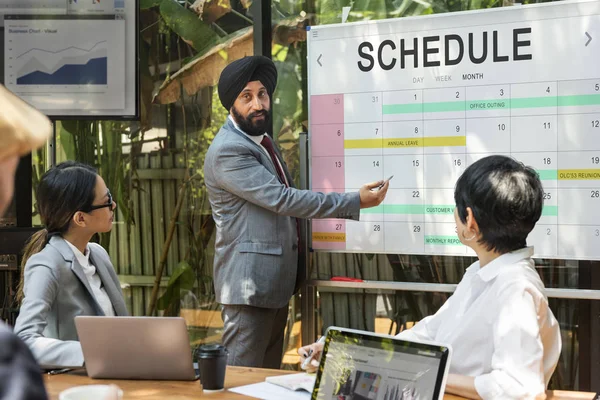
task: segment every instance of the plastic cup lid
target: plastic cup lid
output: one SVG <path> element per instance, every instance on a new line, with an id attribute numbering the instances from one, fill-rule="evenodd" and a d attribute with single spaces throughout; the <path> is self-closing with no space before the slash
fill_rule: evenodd
<path id="1" fill-rule="evenodd" d="M 224 346 L 220 345 L 214 344 L 212 345 L 203 345 L 200 347 L 198 352 L 199 356 L 204 357 L 211 357 L 222 356 L 228 354 L 227 350 Z"/>

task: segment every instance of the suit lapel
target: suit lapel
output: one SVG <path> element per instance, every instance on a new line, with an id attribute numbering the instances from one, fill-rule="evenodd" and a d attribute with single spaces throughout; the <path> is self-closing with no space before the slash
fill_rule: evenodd
<path id="1" fill-rule="evenodd" d="M 76 257 L 73 257 L 71 265 L 71 269 L 76 276 L 85 287 L 99 315 L 105 315 L 102 309 L 96 300 L 88 280 L 83 270 L 83 268 L 77 260 Z"/>
<path id="2" fill-rule="evenodd" d="M 53 236 L 49 243 L 58 250 L 66 261 L 72 263 L 70 268 L 74 274 L 85 288 L 96 310 L 99 315 L 104 315 L 104 313 L 96 300 L 82 267 L 77 260 L 72 250 L 62 237 L 58 236 Z"/>
<path id="3" fill-rule="evenodd" d="M 260 155 L 259 161 L 277 178 L 279 178 L 276 168 L 270 156 L 265 153 L 261 146 L 256 143 L 249 138 L 242 132 L 236 128 L 232 121 L 228 117 L 225 126 L 229 130 L 236 134 L 243 142 L 251 145 Z M 288 176 L 287 168 L 284 167 L 284 173 Z M 274 147 L 278 153 L 277 146 Z"/>
<path id="4" fill-rule="evenodd" d="M 90 259 L 92 260 L 92 264 L 96 267 L 96 270 L 101 279 L 104 288 L 112 304 L 117 316 L 124 316 L 129 315 L 120 290 L 116 285 L 109 272 L 108 269 L 113 267 L 104 263 L 100 257 L 96 257 L 91 249 Z"/>
<path id="5" fill-rule="evenodd" d="M 85 288 L 94 306 L 98 315 L 102 316 L 106 315 L 96 300 L 88 280 L 80 264 L 69 246 L 62 237 L 57 236 L 53 236 L 49 243 L 58 250 L 66 261 L 71 263 L 71 270 Z M 108 266 L 102 261 L 100 257 L 95 257 L 90 248 L 90 259 L 96 270 L 104 286 L 106 292 L 115 310 L 117 316 L 128 315 L 126 307 L 123 298 L 106 268 L 113 266 Z"/>

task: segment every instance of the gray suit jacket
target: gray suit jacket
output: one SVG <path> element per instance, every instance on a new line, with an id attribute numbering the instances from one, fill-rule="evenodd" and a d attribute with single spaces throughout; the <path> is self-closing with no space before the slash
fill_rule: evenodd
<path id="1" fill-rule="evenodd" d="M 82 267 L 77 260 L 73 252 L 64 239 L 54 235 L 42 251 L 32 256 L 26 263 L 24 278 L 24 299 L 15 326 L 15 333 L 27 344 L 42 367 L 83 366 L 84 360 L 73 317 L 80 315 L 105 315 L 95 299 Z M 117 316 L 123 316 L 128 314 L 118 279 L 107 253 L 100 245 L 89 243 L 90 261 L 95 267 Z"/>
<path id="2" fill-rule="evenodd" d="M 275 167 L 269 156 L 253 141 L 235 128 L 234 124 L 228 119 L 213 141 L 206 155 L 204 166 L 204 177 L 216 226 L 216 235 L 214 269 L 214 282 L 217 299 L 220 303 L 230 305 L 247 305 L 266 308 L 279 308 L 285 305 L 293 294 L 297 274 L 298 256 L 298 241 L 295 218 L 333 218 L 358 219 L 360 212 L 360 198 L 358 193 L 319 193 L 287 187 L 279 181 Z M 293 182 L 283 159 L 279 157 L 289 181 Z"/>

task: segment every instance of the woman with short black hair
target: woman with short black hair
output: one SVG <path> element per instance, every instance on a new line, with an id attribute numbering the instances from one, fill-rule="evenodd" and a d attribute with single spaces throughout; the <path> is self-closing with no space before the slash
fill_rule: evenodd
<path id="1" fill-rule="evenodd" d="M 411 329 L 400 332 L 399 338 L 418 341 L 433 341 L 452 346 L 453 352 L 446 392 L 470 398 L 497 399 L 532 399 L 543 395 L 560 356 L 561 342 L 559 326 L 548 305 L 545 289 L 532 260 L 533 248 L 526 246 L 526 239 L 541 216 L 543 203 L 543 188 L 536 171 L 511 158 L 503 156 L 489 156 L 470 165 L 458 180 L 455 189 L 455 220 L 460 241 L 477 253 L 478 260 L 468 268 L 454 293 L 434 315 L 424 318 Z M 318 353 L 323 346 L 314 344 L 300 349 L 299 353 L 303 358 L 311 348 Z"/>
<path id="2" fill-rule="evenodd" d="M 456 205 L 455 212 L 458 216 L 457 225 L 466 225 L 458 232 L 463 243 L 470 247 L 469 242 L 475 238 L 464 237 L 467 231 L 473 234 L 486 252 L 499 255 L 526 247 L 526 239 L 541 216 L 543 203 L 543 187 L 536 172 L 511 158 L 503 156 L 490 156 L 480 160 L 467 168 L 457 181 L 454 196 Z"/>

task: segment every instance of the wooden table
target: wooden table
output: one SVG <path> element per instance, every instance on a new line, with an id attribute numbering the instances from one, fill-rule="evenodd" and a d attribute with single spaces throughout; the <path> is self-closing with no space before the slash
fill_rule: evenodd
<path id="1" fill-rule="evenodd" d="M 203 394 L 199 381 L 188 382 L 174 381 L 147 381 L 125 380 L 103 380 L 91 379 L 84 375 L 71 374 L 53 375 L 45 375 L 44 377 L 50 400 L 57 400 L 60 392 L 71 387 L 81 385 L 114 383 L 124 391 L 124 400 L 164 400 L 229 399 L 233 400 L 250 398 L 232 392 L 226 391 L 219 393 Z M 266 377 L 298 372 L 292 371 L 238 367 L 227 367 L 225 389 L 247 385 L 264 381 Z M 578 399 L 590 400 L 594 398 L 594 393 L 549 391 L 547 399 L 557 400 Z M 445 395 L 443 400 L 459 400 L 463 398 L 451 395 Z"/>

